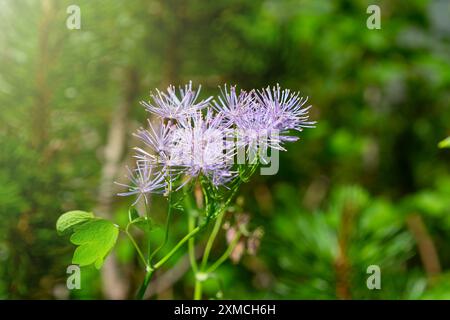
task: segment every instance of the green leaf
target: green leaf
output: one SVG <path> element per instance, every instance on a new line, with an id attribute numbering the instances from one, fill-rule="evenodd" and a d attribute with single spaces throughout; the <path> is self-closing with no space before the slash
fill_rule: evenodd
<path id="1" fill-rule="evenodd" d="M 75 226 L 88 221 L 89 220 L 93 219 L 94 217 L 93 213 L 82 211 L 76 210 L 74 211 L 70 211 L 63 214 L 59 217 L 56 223 L 56 228 L 58 233 L 63 234 L 67 233 L 69 231 Z"/>
<path id="2" fill-rule="evenodd" d="M 154 222 L 150 219 L 144 216 L 140 216 L 129 223 L 141 229 L 145 232 L 150 231 L 155 227 Z"/>
<path id="3" fill-rule="evenodd" d="M 71 236 L 70 241 L 74 244 L 79 246 L 75 251 L 72 259 L 72 263 L 82 266 L 86 266 L 92 264 L 98 269 L 101 267 L 105 258 L 115 244 L 118 236 L 119 231 L 117 226 L 109 221 L 102 219 L 96 219 L 77 226 L 76 225 L 74 234 Z"/>
<path id="4" fill-rule="evenodd" d="M 182 212 L 186 211 L 185 210 L 185 208 L 183 204 L 179 202 L 172 204 L 172 208 Z"/>
<path id="5" fill-rule="evenodd" d="M 450 148 L 450 137 L 448 137 L 445 139 L 440 142 L 439 141 L 438 147 L 441 148 Z"/>
<path id="6" fill-rule="evenodd" d="M 140 216 L 136 208 L 132 206 L 130 206 L 128 213 L 129 221 L 130 223 L 134 220 L 139 218 Z"/>

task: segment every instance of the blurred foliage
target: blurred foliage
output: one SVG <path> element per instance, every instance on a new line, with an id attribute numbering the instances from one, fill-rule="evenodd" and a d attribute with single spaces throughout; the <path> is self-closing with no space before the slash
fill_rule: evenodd
<path id="1" fill-rule="evenodd" d="M 239 264 L 228 263 L 219 269 L 217 277 L 206 282 L 205 292 L 212 298 L 221 290 L 226 298 L 355 299 L 450 299 L 450 155 L 447 149 L 436 148 L 440 140 L 450 134 L 450 37 L 449 4 L 446 0 L 378 1 L 257 0 L 205 1 L 199 0 L 75 1 L 81 9 L 81 30 L 68 30 L 65 25 L 69 0 L 0 0 L 0 230 L 0 298 L 103 298 L 100 273 L 93 268 L 82 269 L 82 290 L 68 293 L 65 283 L 72 247 L 54 231 L 57 217 L 63 212 L 77 208 L 91 212 L 98 204 L 98 193 L 108 137 L 117 107 L 126 102 L 132 106 L 124 116 L 127 150 L 135 143 L 130 133 L 144 123 L 146 115 L 137 102 L 146 98 L 149 89 L 188 82 L 203 83 L 206 93 L 222 83 L 235 83 L 244 88 L 260 87 L 277 83 L 309 96 L 318 128 L 304 132 L 299 143 L 289 145 L 289 151 L 281 155 L 279 173 L 274 176 L 259 176 L 243 188 L 235 209 L 251 213 L 253 224 L 266 230 L 257 256 L 244 256 Z M 132 296 L 143 274 L 129 244 L 119 239 L 116 255 Z M 180 282 L 171 285 L 157 296 L 163 298 L 191 298 L 193 273 L 187 271 Z M 381 7 L 382 30 L 366 29 L 368 4 L 377 4 Z M 368 265 L 380 265 L 382 290 L 367 290 Z M 186 216 L 178 213 L 171 232 L 175 238 L 186 233 Z M 127 202 L 113 197 L 112 214 L 126 220 Z M 152 206 L 156 221 L 163 224 L 165 205 L 162 199 L 155 199 Z M 162 239 L 162 230 L 155 230 L 154 241 Z M 130 155 L 125 151 L 121 158 L 124 162 Z"/>

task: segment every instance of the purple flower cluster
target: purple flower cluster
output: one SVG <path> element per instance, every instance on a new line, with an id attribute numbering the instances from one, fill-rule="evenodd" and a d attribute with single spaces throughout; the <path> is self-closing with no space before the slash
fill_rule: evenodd
<path id="1" fill-rule="evenodd" d="M 177 190 L 193 179 L 203 177 L 215 187 L 224 186 L 231 181 L 238 178 L 235 158 L 239 149 L 248 153 L 256 148 L 284 150 L 284 143 L 299 139 L 289 133 L 313 127 L 315 122 L 307 120 L 310 106 L 305 106 L 307 100 L 287 89 L 283 90 L 279 86 L 246 92 L 242 90 L 238 93 L 235 86 L 221 88 L 221 95 L 215 101 L 212 97 L 199 101 L 200 87 L 195 91 L 191 82 L 177 92 L 174 86 L 170 86 L 165 93 L 157 90 L 155 94 L 151 94 L 151 101 L 141 103 L 156 118 L 154 124 L 148 119 L 148 128 L 140 128 L 135 134 L 143 146 L 135 147 L 136 168 L 128 173 L 131 185 L 120 185 L 128 187 L 128 191 L 118 195 L 138 195 L 138 200 L 143 196 L 146 200 L 149 193 L 165 193 Z"/>

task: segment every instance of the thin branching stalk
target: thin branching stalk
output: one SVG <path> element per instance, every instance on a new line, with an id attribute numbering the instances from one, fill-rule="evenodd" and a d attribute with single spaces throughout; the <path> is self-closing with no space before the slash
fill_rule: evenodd
<path id="1" fill-rule="evenodd" d="M 221 264 L 227 260 L 239 242 L 241 236 L 241 232 L 237 232 L 236 236 L 233 239 L 227 249 L 218 260 L 206 270 L 207 275 L 208 274 L 213 273 Z"/>
<path id="2" fill-rule="evenodd" d="M 168 200 L 168 210 L 165 228 L 165 233 L 163 243 L 156 249 L 154 251 L 151 255 L 149 259 L 151 264 L 151 261 L 156 254 L 167 244 L 169 236 L 169 232 L 170 224 L 172 216 L 172 207 L 171 198 L 171 194 L 169 191 Z"/>
<path id="3" fill-rule="evenodd" d="M 130 240 L 132 244 L 136 250 L 142 262 L 146 268 L 150 266 L 149 265 L 142 252 L 136 242 L 134 238 L 129 231 L 127 226 L 125 230 L 124 231 L 126 235 L 127 235 Z"/>
<path id="4" fill-rule="evenodd" d="M 142 300 L 144 297 L 146 291 L 151 279 L 154 269 L 149 268 L 146 273 L 144 280 L 137 294 L 136 298 L 140 300 Z"/>
<path id="5" fill-rule="evenodd" d="M 203 270 L 206 266 L 212 247 L 219 231 L 221 226 L 224 214 L 223 210 L 217 217 L 212 231 L 208 239 L 202 259 L 201 265 L 200 269 Z"/>

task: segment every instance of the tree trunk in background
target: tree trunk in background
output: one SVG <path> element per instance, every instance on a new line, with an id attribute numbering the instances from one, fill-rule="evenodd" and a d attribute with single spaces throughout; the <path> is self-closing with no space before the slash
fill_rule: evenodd
<path id="1" fill-rule="evenodd" d="M 112 218 L 113 210 L 112 206 L 114 197 L 114 182 L 117 178 L 126 144 L 126 139 L 128 132 L 128 115 L 132 105 L 138 93 L 138 75 L 135 69 L 129 68 L 124 70 L 123 98 L 117 107 L 112 116 L 106 144 L 104 151 L 104 158 L 99 187 L 97 205 L 95 211 L 98 215 L 108 219 Z M 117 262 L 115 255 L 111 254 L 106 260 L 102 270 L 102 288 L 105 299 L 126 299 L 128 291 L 128 282 L 124 277 Z"/>
<path id="2" fill-rule="evenodd" d="M 188 2 L 187 0 L 179 2 L 177 1 L 169 1 L 165 0 L 160 2 L 160 3 L 170 15 L 166 17 L 165 23 L 168 27 L 166 46 L 164 52 L 163 61 L 164 61 L 162 73 L 163 72 L 161 81 L 163 86 L 167 86 L 171 84 L 177 85 L 180 79 L 180 72 L 182 63 L 180 55 L 181 50 L 179 48 L 183 38 L 182 36 L 186 31 L 187 26 L 186 19 L 186 6 L 188 6 Z"/>
<path id="3" fill-rule="evenodd" d="M 344 207 L 341 216 L 340 226 L 338 232 L 338 254 L 335 261 L 336 285 L 336 295 L 338 299 L 345 299 L 343 300 L 351 299 L 350 282 L 349 276 L 351 267 L 348 255 L 348 244 L 350 241 L 352 228 L 357 210 L 350 201 L 344 205 Z"/>
<path id="4" fill-rule="evenodd" d="M 430 235 L 422 218 L 419 214 L 411 214 L 407 219 L 407 223 L 408 227 L 414 238 L 418 247 L 419 252 L 421 260 L 423 264 L 427 276 L 431 279 L 435 276 L 441 273 L 441 266 L 435 245 Z"/>
<path id="5" fill-rule="evenodd" d="M 50 109 L 50 102 L 51 92 L 48 83 L 48 73 L 51 57 L 49 45 L 50 27 L 54 14 L 54 8 L 51 0 L 43 0 L 41 3 L 41 8 L 42 12 L 38 27 L 38 44 L 36 66 L 36 83 L 35 102 L 32 109 L 31 140 L 32 146 L 37 149 L 41 149 L 48 140 Z"/>

